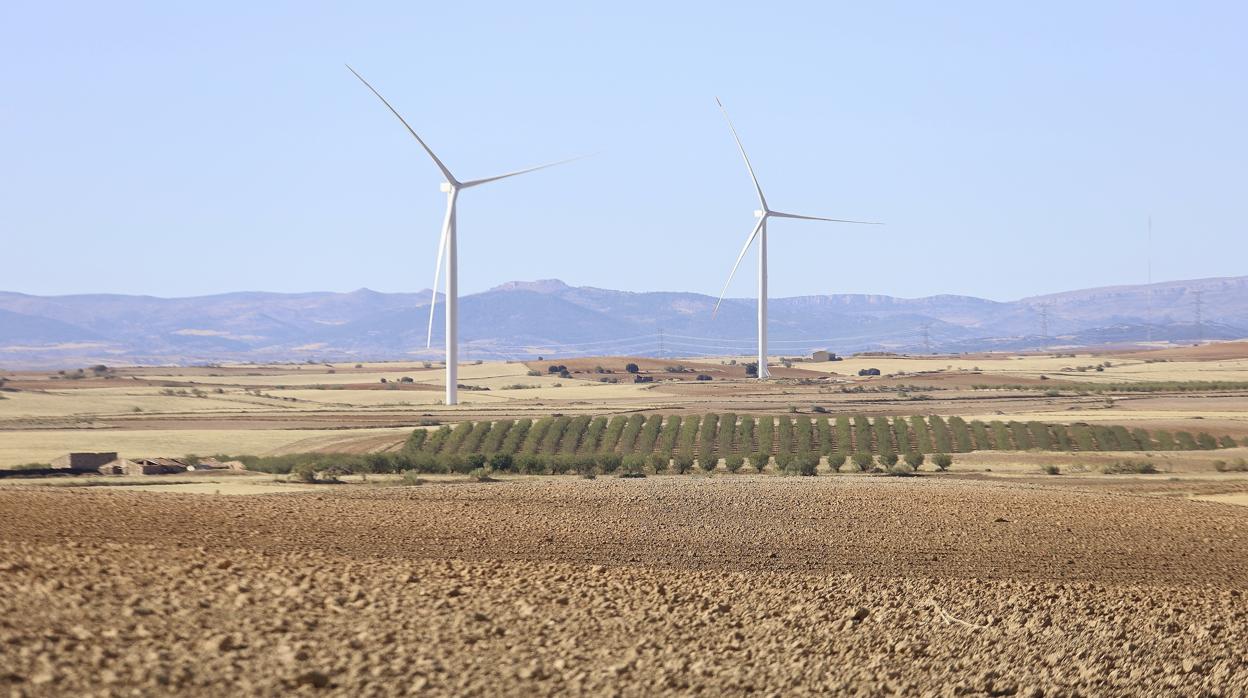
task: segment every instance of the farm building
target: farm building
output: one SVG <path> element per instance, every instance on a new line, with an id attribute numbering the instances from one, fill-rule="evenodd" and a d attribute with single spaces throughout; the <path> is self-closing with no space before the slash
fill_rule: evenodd
<path id="1" fill-rule="evenodd" d="M 817 350 L 811 354 L 811 361 L 815 362 L 840 361 L 841 359 L 836 353 L 829 350 Z"/>
<path id="2" fill-rule="evenodd" d="M 245 470 L 245 465 L 241 462 L 236 460 L 223 462 L 213 458 L 204 458 L 193 464 L 188 464 L 187 469 L 192 471 L 201 470 Z"/>
<path id="3" fill-rule="evenodd" d="M 132 459 L 117 458 L 96 468 L 103 475 L 151 475 L 180 473 L 190 471 L 245 470 L 245 465 L 239 461 L 229 461 L 223 462 L 213 458 L 199 459 L 195 461 L 179 458 L 136 458 Z"/>
<path id="4" fill-rule="evenodd" d="M 117 460 L 118 456 L 117 452 L 73 452 L 55 459 L 49 464 L 54 468 L 76 470 L 94 470 L 106 464 Z"/>
<path id="5" fill-rule="evenodd" d="M 102 474 L 141 475 L 168 474 L 185 472 L 191 467 L 189 463 L 179 459 L 165 458 L 138 458 L 136 459 L 117 459 L 110 463 L 100 466 L 98 470 Z"/>

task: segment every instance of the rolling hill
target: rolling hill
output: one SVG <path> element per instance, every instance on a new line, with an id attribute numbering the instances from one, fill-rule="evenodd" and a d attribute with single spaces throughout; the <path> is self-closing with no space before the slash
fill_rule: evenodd
<path id="1" fill-rule="evenodd" d="M 232 361 L 436 359 L 440 352 L 425 349 L 430 292 L 389 294 L 362 289 L 348 293 L 317 292 L 293 294 L 246 292 L 185 298 L 101 294 L 46 297 L 0 291 L 0 367 L 70 367 L 90 362 L 183 364 Z M 1122 345 L 1151 341 L 1183 342 L 1248 337 L 1248 276 L 1078 290 L 1005 302 L 949 294 L 911 299 L 880 295 L 836 294 L 771 299 L 770 328 L 773 353 L 799 355 L 821 347 L 844 353 L 868 350 L 952 352 Z M 713 319 L 714 297 L 684 292 L 629 292 L 567 285 L 556 280 L 510 282 L 461 300 L 461 332 L 465 359 L 606 354 L 658 355 L 746 354 L 754 349 L 755 303 L 749 299 L 728 299 Z M 441 341 L 441 305 L 432 335 L 435 349 Z M 1203 323 L 1194 322 L 1197 294 L 1202 302 Z"/>

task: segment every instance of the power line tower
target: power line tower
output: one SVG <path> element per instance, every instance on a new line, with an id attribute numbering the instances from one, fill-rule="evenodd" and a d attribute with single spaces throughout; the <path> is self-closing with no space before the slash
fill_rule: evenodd
<path id="1" fill-rule="evenodd" d="M 665 358 L 664 333 L 663 328 L 658 328 L 658 340 L 659 358 Z"/>
<path id="2" fill-rule="evenodd" d="M 1194 301 L 1194 309 L 1197 338 L 1197 344 L 1203 342 L 1203 290 L 1198 289 L 1193 291 Z"/>
<path id="3" fill-rule="evenodd" d="M 930 322 L 924 322 L 921 326 L 923 343 L 925 348 L 925 353 L 931 354 L 930 328 L 931 324 Z"/>
<path id="4" fill-rule="evenodd" d="M 1049 338 L 1049 311 L 1050 307 L 1048 303 L 1040 305 L 1041 323 L 1041 335 L 1043 339 L 1048 340 Z"/>

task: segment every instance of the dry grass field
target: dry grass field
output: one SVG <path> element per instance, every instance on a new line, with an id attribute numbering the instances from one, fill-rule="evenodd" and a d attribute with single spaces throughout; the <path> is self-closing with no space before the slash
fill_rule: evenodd
<path id="1" fill-rule="evenodd" d="M 0 372 L 5 381 L 0 400 L 0 467 L 42 461 L 71 449 L 101 449 L 141 455 L 223 452 L 284 453 L 297 443 L 324 452 L 372 432 L 377 449 L 390 448 L 402 441 L 402 428 L 430 419 L 441 421 L 571 414 L 734 412 L 742 414 L 810 413 L 816 406 L 832 414 L 861 412 L 886 415 L 937 414 L 989 419 L 1103 423 L 1248 436 L 1248 390 L 1220 390 L 1092 393 L 1087 388 L 1136 385 L 1141 381 L 1223 381 L 1248 383 L 1248 342 L 1225 343 L 1145 352 L 1064 355 L 858 356 L 839 361 L 775 366 L 776 380 L 763 385 L 745 378 L 743 362 L 732 359 L 637 359 L 625 357 L 469 364 L 461 366 L 461 406 L 442 406 L 441 367 L 409 362 L 353 364 L 296 364 L 194 367 L 120 367 L 101 372 Z M 624 367 L 632 361 L 651 382 L 636 383 Z M 342 430 L 341 437 L 309 442 L 322 430 Z M 564 379 L 547 371 L 550 365 L 565 365 L 571 373 Z M 859 377 L 859 369 L 879 368 L 881 377 Z M 713 380 L 692 380 L 700 374 Z"/>

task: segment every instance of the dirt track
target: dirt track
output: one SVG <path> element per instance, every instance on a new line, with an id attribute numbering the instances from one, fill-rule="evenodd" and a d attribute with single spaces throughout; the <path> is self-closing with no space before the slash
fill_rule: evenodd
<path id="1" fill-rule="evenodd" d="M 546 480 L 383 489 L 327 489 L 322 493 L 233 498 L 88 490 L 0 491 L 0 682 L 21 695 L 102 692 L 278 693 L 321 688 L 347 695 L 400 695 L 418 687 L 435 694 L 480 695 L 551 693 L 843 693 L 924 695 L 1244 695 L 1248 686 L 1248 508 L 1128 494 L 937 478 L 933 479 L 726 477 Z"/>

